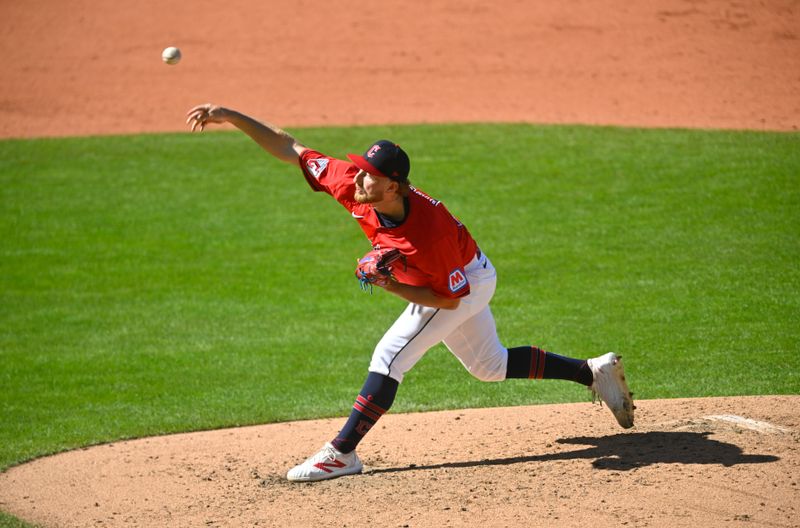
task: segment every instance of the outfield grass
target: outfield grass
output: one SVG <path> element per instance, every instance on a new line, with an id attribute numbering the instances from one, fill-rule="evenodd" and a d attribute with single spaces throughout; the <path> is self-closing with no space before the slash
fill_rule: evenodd
<path id="1" fill-rule="evenodd" d="M 369 248 L 357 225 L 330 197 L 310 192 L 297 170 L 272 159 L 238 132 L 0 142 L 0 388 L 0 469 L 38 456 L 92 443 L 172 432 L 346 414 L 365 375 L 372 347 L 404 305 L 383 292 L 364 294 L 351 274 L 356 258 Z M 302 142 L 341 158 L 385 136 L 402 143 L 412 157 L 412 182 L 441 200 L 465 222 L 499 271 L 499 285 L 493 306 L 501 339 L 509 346 L 534 343 L 556 352 L 583 358 L 613 349 L 624 355 L 632 388 L 640 398 L 799 393 L 800 385 L 800 134 L 513 125 L 467 125 L 294 130 Z M 579 401 L 588 397 L 584 388 L 564 382 L 515 380 L 491 385 L 472 380 L 445 349 L 437 346 L 406 378 L 392 411 Z"/>

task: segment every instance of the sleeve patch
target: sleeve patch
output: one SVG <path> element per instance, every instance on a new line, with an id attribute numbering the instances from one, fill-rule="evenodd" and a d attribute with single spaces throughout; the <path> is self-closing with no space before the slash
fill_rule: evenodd
<path id="1" fill-rule="evenodd" d="M 330 159 L 324 158 L 316 158 L 314 159 L 309 159 L 306 164 L 307 170 L 312 176 L 318 180 L 327 167 Z"/>
<path id="2" fill-rule="evenodd" d="M 449 274 L 448 283 L 449 288 L 451 293 L 455 293 L 464 288 L 468 283 L 464 272 L 462 268 L 457 268 Z"/>

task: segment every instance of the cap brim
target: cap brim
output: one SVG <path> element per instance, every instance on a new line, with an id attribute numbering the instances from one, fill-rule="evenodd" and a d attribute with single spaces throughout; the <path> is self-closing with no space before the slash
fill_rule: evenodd
<path id="1" fill-rule="evenodd" d="M 388 176 L 384 174 L 367 161 L 364 157 L 354 154 L 347 154 L 347 156 L 358 168 L 367 172 L 371 174 L 389 178 Z"/>

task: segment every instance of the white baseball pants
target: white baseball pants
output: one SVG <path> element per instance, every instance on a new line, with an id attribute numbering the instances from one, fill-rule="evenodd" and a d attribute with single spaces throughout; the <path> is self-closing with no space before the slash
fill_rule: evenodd
<path id="1" fill-rule="evenodd" d="M 489 305 L 496 286 L 496 271 L 484 253 L 479 260 L 476 256 L 464 269 L 470 285 L 470 294 L 461 298 L 459 307 L 454 310 L 439 309 L 411 303 L 384 335 L 375 348 L 369 370 L 386 375 L 402 383 L 404 376 L 431 347 L 442 341 L 473 376 L 483 381 L 500 381 L 505 379 L 508 353 L 499 341 L 494 320 Z"/>

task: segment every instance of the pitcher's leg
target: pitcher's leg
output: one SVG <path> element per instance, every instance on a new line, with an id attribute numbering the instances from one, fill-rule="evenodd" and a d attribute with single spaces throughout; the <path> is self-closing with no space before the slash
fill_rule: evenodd
<path id="1" fill-rule="evenodd" d="M 482 381 L 501 381 L 506 379 L 508 352 L 501 344 L 497 335 L 495 323 L 488 304 L 477 314 L 458 327 L 444 339 L 444 343 L 451 352 L 455 355 L 470 374 Z"/>
<path id="2" fill-rule="evenodd" d="M 430 348 L 437 344 L 470 317 L 470 306 L 463 302 L 456 310 L 437 309 L 414 304 L 410 304 L 378 343 L 373 353 L 368 371 L 386 375 L 402 383 L 404 374 L 409 371 Z"/>
<path id="3" fill-rule="evenodd" d="M 448 348 L 474 377 L 483 381 L 501 381 L 508 378 L 559 379 L 574 381 L 590 387 L 593 381 L 593 374 L 586 360 L 570 358 L 547 352 L 537 347 L 526 346 L 507 349 L 501 344 L 497 335 L 495 321 L 488 305 L 476 315 L 466 321 L 445 338 L 444 342 Z"/>
<path id="4" fill-rule="evenodd" d="M 524 346 L 508 349 L 508 358 L 507 378 L 552 379 L 559 379 L 573 381 L 589 386 L 592 384 L 593 378 L 591 370 L 586 360 L 572 358 L 548 352 L 534 346 Z"/>
<path id="5" fill-rule="evenodd" d="M 362 388 L 355 401 L 349 418 L 335 439 L 330 444 L 343 453 L 351 453 L 367 433 L 375 424 L 390 408 L 396 395 L 399 384 L 396 380 L 382 374 L 370 372 Z"/>

